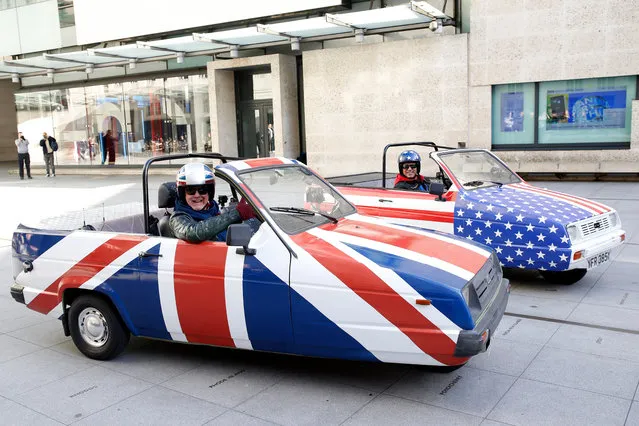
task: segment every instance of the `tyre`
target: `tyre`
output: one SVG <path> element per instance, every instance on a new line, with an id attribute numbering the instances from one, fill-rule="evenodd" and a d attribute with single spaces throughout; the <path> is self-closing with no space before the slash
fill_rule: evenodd
<path id="1" fill-rule="evenodd" d="M 123 323 L 118 313 L 113 309 L 109 303 L 99 297 L 86 295 L 79 297 L 73 301 L 68 312 L 69 325 L 71 336 L 77 348 L 87 357 L 98 360 L 106 360 L 114 358 L 121 353 L 129 342 L 130 335 L 129 331 Z"/>
<path id="2" fill-rule="evenodd" d="M 547 281 L 554 284 L 559 284 L 570 285 L 575 283 L 582 279 L 587 273 L 587 269 L 572 269 L 574 270 L 560 271 L 540 271 L 543 278 Z"/>

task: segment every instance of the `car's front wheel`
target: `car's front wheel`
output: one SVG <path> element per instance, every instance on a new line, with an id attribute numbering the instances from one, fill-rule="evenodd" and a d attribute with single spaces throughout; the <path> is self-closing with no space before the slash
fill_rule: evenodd
<path id="1" fill-rule="evenodd" d="M 561 271 L 540 271 L 543 278 L 547 281 L 554 284 L 559 284 L 570 285 L 575 283 L 582 279 L 587 273 L 587 269 L 571 269 L 573 270 Z"/>
<path id="2" fill-rule="evenodd" d="M 118 314 L 109 303 L 99 297 L 86 295 L 79 297 L 73 301 L 68 312 L 69 325 L 71 336 L 77 348 L 86 356 L 93 359 L 102 360 L 112 359 L 121 353 L 129 342 L 130 335 L 129 331 L 123 323 Z"/>

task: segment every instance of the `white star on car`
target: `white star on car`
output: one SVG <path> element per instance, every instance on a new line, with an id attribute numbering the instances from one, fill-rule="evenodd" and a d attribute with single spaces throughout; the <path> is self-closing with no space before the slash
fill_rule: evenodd
<path id="1" fill-rule="evenodd" d="M 472 203 L 468 203 L 466 207 L 471 210 L 474 208 L 474 203 L 470 202 Z"/>
<path id="2" fill-rule="evenodd" d="M 472 224 L 472 220 L 471 219 L 467 219 L 466 221 L 466 225 L 469 226 L 473 225 Z"/>
<path id="3" fill-rule="evenodd" d="M 514 212 L 514 209 L 512 207 L 508 207 L 507 210 L 507 212 Z"/>
<path id="4" fill-rule="evenodd" d="M 464 210 L 460 209 L 457 211 L 457 215 L 460 217 L 463 217 L 464 213 Z"/>
<path id="5" fill-rule="evenodd" d="M 545 239 L 545 235 L 541 233 L 537 235 L 538 241 L 544 241 Z"/>
<path id="6" fill-rule="evenodd" d="M 482 213 L 481 211 L 477 211 L 475 214 L 475 215 L 477 219 L 481 219 L 482 217 Z"/>
<path id="7" fill-rule="evenodd" d="M 549 229 L 550 233 L 554 233 L 556 232 L 558 228 L 553 224 Z"/>
<path id="8" fill-rule="evenodd" d="M 562 243 L 568 243 L 569 241 L 569 237 L 566 235 L 565 235 L 562 237 L 561 238 Z"/>
<path id="9" fill-rule="evenodd" d="M 457 229 L 458 233 L 463 233 L 464 229 L 460 224 Z"/>
<path id="10" fill-rule="evenodd" d="M 523 235 L 522 233 L 518 231 L 515 235 L 516 237 L 516 239 L 522 239 Z"/>
<path id="11" fill-rule="evenodd" d="M 507 230 L 511 230 L 512 226 L 513 225 L 509 222 L 508 221 L 505 225 L 505 226 Z"/>
<path id="12" fill-rule="evenodd" d="M 539 217 L 539 221 L 540 225 L 542 223 L 546 223 L 544 222 L 548 219 L 544 216 L 540 216 L 542 217 Z"/>
<path id="13" fill-rule="evenodd" d="M 540 252 L 537 252 L 537 255 L 539 259 L 544 259 L 545 257 L 545 253 L 541 252 L 543 251 L 538 251 Z"/>
<path id="14" fill-rule="evenodd" d="M 487 211 L 492 211 L 494 207 L 492 204 L 490 204 L 486 207 Z"/>
<path id="15" fill-rule="evenodd" d="M 495 233 L 495 237 L 501 237 L 502 233 L 500 230 L 496 230 Z"/>
<path id="16" fill-rule="evenodd" d="M 512 256 L 507 256 L 506 259 L 509 263 L 512 263 L 514 259 L 515 258 L 510 257 Z"/>
<path id="17" fill-rule="evenodd" d="M 555 251 L 557 247 L 555 245 L 551 243 L 550 247 L 549 245 L 549 250 L 553 252 Z"/>
<path id="18" fill-rule="evenodd" d="M 534 226 L 532 224 L 528 224 L 527 227 L 526 226 L 528 232 L 532 232 L 534 230 Z"/>
<path id="19" fill-rule="evenodd" d="M 529 259 L 528 257 L 527 262 L 529 265 L 533 265 L 534 263 L 534 262 L 530 257 Z"/>
<path id="20" fill-rule="evenodd" d="M 473 240 L 473 237 L 469 235 L 470 236 L 465 237 L 468 238 L 466 239 Z"/>
<path id="21" fill-rule="evenodd" d="M 521 249 L 517 249 L 516 252 L 517 256 L 521 256 L 523 255 L 523 251 Z"/>
<path id="22" fill-rule="evenodd" d="M 492 239 L 489 237 L 485 238 L 485 240 L 486 244 L 490 245 L 492 243 Z"/>
<path id="23" fill-rule="evenodd" d="M 502 248 L 498 246 L 498 247 L 495 248 L 496 253 L 501 254 L 503 250 Z"/>
<path id="24" fill-rule="evenodd" d="M 560 256 L 560 260 L 563 261 L 567 261 L 567 256 L 565 254 L 561 254 Z"/>
<path id="25" fill-rule="evenodd" d="M 492 224 L 488 219 L 486 222 L 485 220 L 485 226 L 486 228 L 490 228 Z"/>
<path id="26" fill-rule="evenodd" d="M 552 267 L 553 268 L 557 266 L 557 264 L 553 261 L 552 260 L 549 264 L 551 268 Z"/>
<path id="27" fill-rule="evenodd" d="M 497 213 L 495 216 L 495 219 L 499 221 L 500 220 L 502 219 L 503 215 L 501 213 Z"/>
<path id="28" fill-rule="evenodd" d="M 516 217 L 517 222 L 523 222 L 523 219 L 524 217 L 521 213 L 517 216 Z"/>
<path id="29" fill-rule="evenodd" d="M 505 242 L 505 243 L 507 247 L 511 247 L 512 245 L 512 244 L 511 240 L 507 239 Z"/>
<path id="30" fill-rule="evenodd" d="M 475 231 L 477 235 L 481 235 L 482 234 L 482 230 L 480 228 L 476 228 Z"/>

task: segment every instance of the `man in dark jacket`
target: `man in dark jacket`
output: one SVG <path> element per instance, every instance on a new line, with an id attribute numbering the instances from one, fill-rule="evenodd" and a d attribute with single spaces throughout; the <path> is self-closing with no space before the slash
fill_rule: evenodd
<path id="1" fill-rule="evenodd" d="M 43 132 L 43 138 L 39 143 L 42 148 L 46 169 L 46 177 L 55 177 L 54 153 L 57 149 L 57 143 L 54 137 L 48 136 L 47 132 Z"/>
<path id="2" fill-rule="evenodd" d="M 169 220 L 169 225 L 175 237 L 189 242 L 196 243 L 209 240 L 220 241 L 226 241 L 226 230 L 230 224 L 248 221 L 252 228 L 259 228 L 259 222 L 255 217 L 255 210 L 244 200 L 221 214 L 218 204 L 213 200 L 215 188 L 213 172 L 209 167 L 201 163 L 190 163 L 183 166 L 177 174 L 178 201 L 176 200 L 175 209 Z M 258 223 L 252 224 L 251 220 Z"/>
<path id="3" fill-rule="evenodd" d="M 420 173 L 421 165 L 421 158 L 417 152 L 412 150 L 406 150 L 401 153 L 398 158 L 399 173 L 397 174 L 394 185 L 394 189 L 402 189 L 428 192 L 429 190 L 430 181 L 422 176 Z"/>

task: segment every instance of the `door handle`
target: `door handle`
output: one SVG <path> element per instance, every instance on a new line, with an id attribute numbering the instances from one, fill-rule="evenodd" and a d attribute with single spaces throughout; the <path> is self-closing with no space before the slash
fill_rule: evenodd
<path id="1" fill-rule="evenodd" d="M 162 257 L 162 254 L 149 253 L 145 251 L 141 251 L 138 255 L 138 257 L 142 258 L 149 257 Z"/>
<path id="2" fill-rule="evenodd" d="M 393 200 L 387 199 L 381 199 L 381 197 L 378 201 L 383 203 L 384 202 L 391 202 L 392 204 Z"/>

